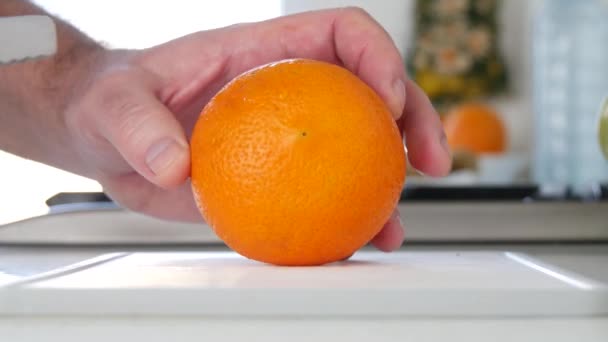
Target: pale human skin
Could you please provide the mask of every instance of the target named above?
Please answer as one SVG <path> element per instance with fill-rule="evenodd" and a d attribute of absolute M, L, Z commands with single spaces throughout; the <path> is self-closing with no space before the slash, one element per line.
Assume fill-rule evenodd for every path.
<path fill-rule="evenodd" d="M 419 171 L 429 176 L 445 176 L 451 168 L 451 156 L 439 118 L 427 97 L 406 75 L 402 58 L 387 32 L 367 13 L 357 8 L 342 8 L 303 13 L 270 20 L 199 32 L 145 50 L 116 50 L 104 48 L 58 18 L 59 52 L 54 57 L 0 67 L 0 149 L 97 180 L 110 197 L 125 208 L 164 219 L 186 221 L 203 221 L 195 206 L 189 182 L 189 136 L 202 107 L 223 85 L 242 72 L 260 65 L 287 58 L 312 58 L 342 65 L 360 77 L 384 99 L 405 135 L 409 161 Z M 397 210 L 371 242 L 378 249 L 388 252 L 401 247 L 405 233 Z M 24 0 L 1 0 L 0 17 L 45 12 Z"/>

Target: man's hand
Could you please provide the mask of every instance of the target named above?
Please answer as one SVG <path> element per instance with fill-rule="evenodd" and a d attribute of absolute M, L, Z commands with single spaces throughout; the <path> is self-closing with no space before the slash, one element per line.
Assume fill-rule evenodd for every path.
<path fill-rule="evenodd" d="M 443 176 L 450 170 L 451 158 L 439 118 L 426 96 L 415 84 L 407 79 L 401 57 L 387 33 L 370 16 L 360 9 L 349 8 L 304 13 L 258 23 L 231 26 L 226 28 L 196 33 L 149 49 L 138 51 L 99 50 L 86 56 L 86 65 L 74 81 L 59 121 L 70 153 L 63 152 L 57 158 L 67 159 L 57 163 L 73 171 L 97 179 L 113 199 L 127 208 L 166 219 L 200 221 L 201 217 L 194 204 L 189 183 L 189 136 L 202 107 L 225 84 L 240 73 L 257 66 L 286 58 L 310 58 L 343 65 L 369 84 L 387 103 L 407 138 L 408 157 L 413 166 L 427 175 Z M 387 251 L 399 248 L 405 235 L 396 211 L 382 231 L 372 242 L 379 249 Z"/>

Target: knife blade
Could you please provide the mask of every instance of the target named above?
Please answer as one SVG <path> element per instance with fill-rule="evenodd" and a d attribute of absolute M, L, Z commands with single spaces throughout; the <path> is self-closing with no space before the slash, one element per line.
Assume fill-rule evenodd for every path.
<path fill-rule="evenodd" d="M 0 65 L 20 62 L 41 57 L 50 56 L 57 52 L 57 36 L 55 23 L 50 17 L 43 15 L 25 15 L 27 16 L 4 17 L 0 17 Z"/>

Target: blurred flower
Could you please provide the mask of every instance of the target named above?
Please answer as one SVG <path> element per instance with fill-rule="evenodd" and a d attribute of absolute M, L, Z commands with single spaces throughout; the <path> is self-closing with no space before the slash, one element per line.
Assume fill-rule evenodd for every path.
<path fill-rule="evenodd" d="M 466 19 L 464 16 L 459 16 L 457 19 L 449 21 L 445 26 L 445 38 L 454 41 L 462 41 L 466 38 L 468 31 L 468 27 Z"/>
<path fill-rule="evenodd" d="M 433 71 L 422 70 L 415 73 L 415 80 L 416 82 L 430 98 L 441 95 L 442 89 L 442 77 Z"/>
<path fill-rule="evenodd" d="M 468 36 L 468 28 L 466 19 L 462 16 L 459 16 L 444 23 L 438 23 L 431 28 L 426 35 L 428 40 L 430 41 L 428 45 L 434 45 L 435 51 L 440 46 L 459 44 L 465 44 Z"/>
<path fill-rule="evenodd" d="M 468 71 L 472 65 L 473 61 L 471 57 L 467 52 L 463 50 L 459 50 L 454 47 L 443 47 L 438 50 L 435 59 L 435 63 L 437 72 L 448 75 L 455 74 L 460 74 L 464 73 Z"/>
<path fill-rule="evenodd" d="M 500 32 L 497 22 L 499 0 L 417 0 L 416 31 L 417 36 L 414 42 L 414 48 L 408 59 L 408 67 L 411 68 L 414 79 L 424 90 L 434 103 L 446 103 L 465 98 L 474 98 L 493 94 L 503 89 L 507 81 L 506 69 L 498 52 L 497 39 Z"/>
<path fill-rule="evenodd" d="M 482 28 L 476 28 L 471 30 L 468 34 L 467 43 L 468 48 L 472 55 L 477 58 L 486 56 L 490 48 L 491 42 L 491 36 L 489 30 Z"/>
<path fill-rule="evenodd" d="M 439 16 L 443 17 L 456 15 L 461 13 L 467 10 L 469 4 L 467 0 L 435 0 L 434 9 L 434 13 Z"/>
<path fill-rule="evenodd" d="M 417 48 L 420 50 L 425 52 L 430 53 L 434 51 L 436 46 L 434 43 L 434 39 L 431 38 L 429 33 L 427 33 L 420 36 L 417 41 Z"/>

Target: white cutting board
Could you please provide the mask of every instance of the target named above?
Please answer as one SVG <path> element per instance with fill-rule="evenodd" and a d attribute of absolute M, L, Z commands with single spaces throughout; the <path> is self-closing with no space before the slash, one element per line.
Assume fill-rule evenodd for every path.
<path fill-rule="evenodd" d="M 491 251 L 467 252 L 452 252 L 444 251 L 383 253 L 364 251 L 356 254 L 351 260 L 320 267 L 277 267 L 251 261 L 231 252 L 148 252 L 107 254 L 81 263 L 8 283 L 0 287 L 0 315 L 85 315 L 139 315 L 159 316 L 163 315 L 229 317 L 267 317 L 286 316 L 309 317 L 398 317 L 409 316 L 424 317 L 587 316 L 608 315 L 608 288 L 606 284 L 547 264 L 523 254 Z"/>

